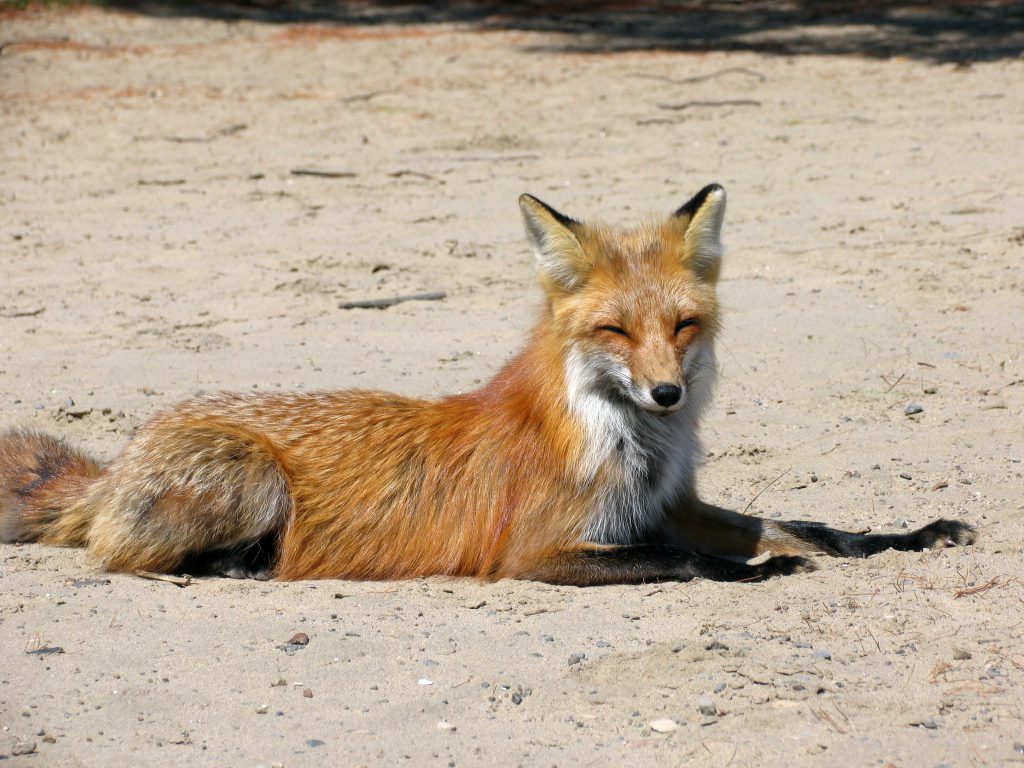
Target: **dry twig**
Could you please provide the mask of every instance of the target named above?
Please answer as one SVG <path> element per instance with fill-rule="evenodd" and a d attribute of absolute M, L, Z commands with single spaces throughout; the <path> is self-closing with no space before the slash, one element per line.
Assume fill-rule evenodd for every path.
<path fill-rule="evenodd" d="M 770 482 L 755 495 L 746 505 L 741 512 L 741 514 L 745 514 L 750 507 L 757 499 L 761 495 L 779 480 L 791 471 L 791 467 L 783 472 Z"/>
<path fill-rule="evenodd" d="M 958 590 L 954 593 L 954 598 L 958 598 L 965 596 L 982 593 L 987 591 L 999 585 L 998 577 L 993 577 L 989 582 L 975 587 L 966 588 Z"/>
<path fill-rule="evenodd" d="M 685 78 L 672 78 L 665 76 L 643 73 L 631 73 L 630 76 L 640 79 L 646 79 L 677 84 L 686 84 L 703 82 L 728 74 L 744 74 L 755 78 L 760 82 L 765 82 L 768 78 L 760 72 L 742 67 L 728 67 L 703 75 L 694 76 Z"/>
<path fill-rule="evenodd" d="M 734 99 L 732 100 L 696 100 L 673 104 L 674 103 L 658 103 L 657 107 L 661 109 L 673 111 L 681 111 L 694 108 L 711 108 L 735 106 L 746 106 L 761 107 L 761 102 L 757 100 L 747 99 Z"/>
<path fill-rule="evenodd" d="M 404 302 L 415 301 L 433 301 L 446 299 L 447 295 L 445 291 L 433 291 L 422 293 L 398 296 L 386 298 L 356 300 L 343 302 L 339 304 L 339 309 L 369 308 L 384 309 Z"/>
<path fill-rule="evenodd" d="M 297 168 L 290 170 L 290 174 L 296 176 L 307 176 L 325 178 L 354 178 L 357 174 L 353 172 L 345 171 L 326 171 L 314 169 Z"/>
<path fill-rule="evenodd" d="M 141 571 L 135 571 L 135 575 L 144 579 L 159 581 L 170 583 L 180 587 L 185 587 L 194 583 L 194 579 L 189 575 L 177 576 L 169 574 L 158 573 L 139 570 Z"/>

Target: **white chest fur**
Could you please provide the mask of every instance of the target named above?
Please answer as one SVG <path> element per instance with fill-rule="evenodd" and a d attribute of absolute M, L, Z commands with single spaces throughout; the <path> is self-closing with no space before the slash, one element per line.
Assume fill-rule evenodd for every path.
<path fill-rule="evenodd" d="M 697 431 L 699 415 L 711 397 L 715 375 L 714 349 L 705 345 L 687 361 L 685 403 L 678 411 L 665 415 L 656 415 L 638 407 L 613 384 L 630 375 L 613 361 L 601 358 L 587 360 L 576 351 L 570 354 L 566 367 L 569 407 L 581 424 L 587 436 L 579 474 L 588 482 L 601 484 L 584 530 L 585 540 L 601 543 L 631 543 L 639 540 L 659 523 L 668 505 L 694 491 L 694 478 L 701 452 Z"/>

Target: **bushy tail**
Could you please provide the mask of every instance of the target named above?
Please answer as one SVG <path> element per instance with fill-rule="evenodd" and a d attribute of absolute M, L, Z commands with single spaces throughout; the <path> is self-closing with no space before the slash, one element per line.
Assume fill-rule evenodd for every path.
<path fill-rule="evenodd" d="M 92 514 L 86 505 L 77 503 L 84 498 L 88 487 L 102 475 L 102 468 L 94 461 L 57 438 L 30 430 L 14 430 L 0 435 L 0 542 L 42 541 L 49 544 L 65 546 L 86 546 Z"/>

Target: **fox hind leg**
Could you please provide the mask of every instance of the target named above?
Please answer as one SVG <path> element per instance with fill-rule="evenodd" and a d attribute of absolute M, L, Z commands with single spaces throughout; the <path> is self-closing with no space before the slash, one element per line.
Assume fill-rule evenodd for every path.
<path fill-rule="evenodd" d="M 269 574 L 276 551 L 276 542 L 289 517 L 292 504 L 288 479 L 270 444 L 260 436 L 234 426 L 206 422 L 169 419 L 145 427 L 84 501 L 96 510 L 89 536 L 89 547 L 109 571 L 141 570 L 167 572 L 205 563 L 205 570 L 240 575 Z"/>
<path fill-rule="evenodd" d="M 179 568 L 181 572 L 196 575 L 217 575 L 235 579 L 269 580 L 272 576 L 280 545 L 280 534 L 275 530 L 261 538 L 223 549 L 212 549 L 200 553 L 189 555 Z"/>

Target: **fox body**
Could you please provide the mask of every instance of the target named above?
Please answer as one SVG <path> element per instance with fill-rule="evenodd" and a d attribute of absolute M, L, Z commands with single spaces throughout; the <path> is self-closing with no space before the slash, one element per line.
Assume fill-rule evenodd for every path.
<path fill-rule="evenodd" d="M 939 520 L 915 532 L 891 535 L 851 534 L 810 523 L 764 521 L 705 504 L 697 497 L 698 425 L 715 380 L 714 338 L 720 322 L 715 290 L 722 254 L 720 235 L 725 205 L 724 189 L 710 184 L 669 217 L 625 231 L 572 220 L 526 194 L 519 201 L 547 300 L 525 349 L 480 390 L 430 402 L 370 391 L 276 394 L 221 394 L 197 398 L 160 413 L 143 425 L 121 455 L 105 468 L 51 436 L 17 430 L 0 437 L 0 539 L 88 547 L 110 571 L 169 571 L 193 569 L 290 579 L 325 578 L 384 579 L 440 575 L 533 579 L 578 585 L 688 578 L 755 579 L 807 569 L 812 552 L 861 557 L 887 548 L 914 549 L 972 541 L 973 529 L 957 521 Z"/>

